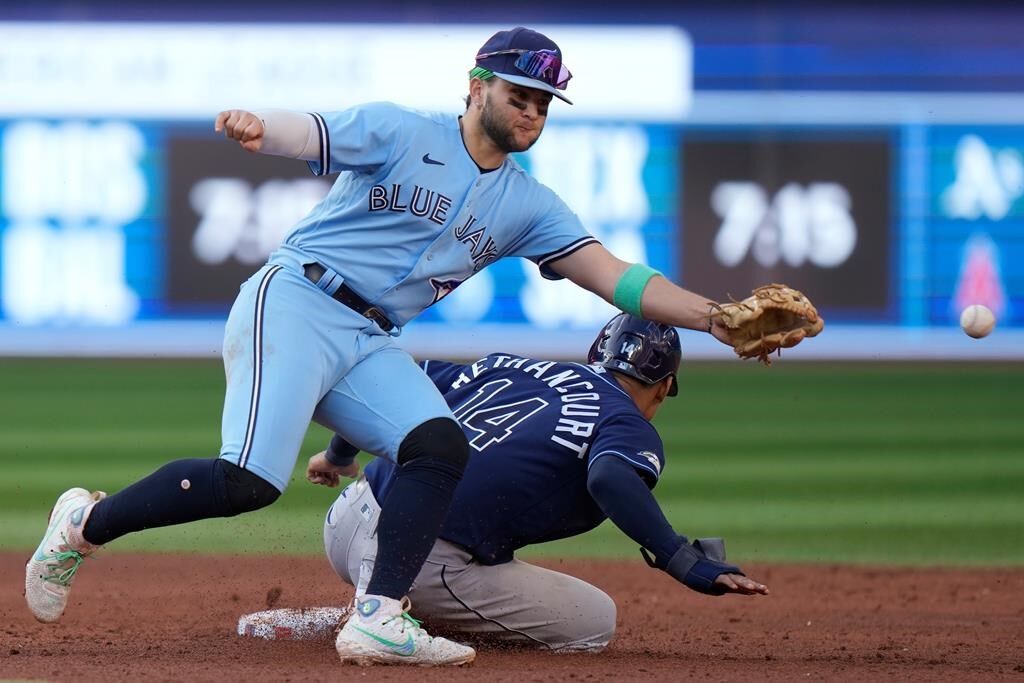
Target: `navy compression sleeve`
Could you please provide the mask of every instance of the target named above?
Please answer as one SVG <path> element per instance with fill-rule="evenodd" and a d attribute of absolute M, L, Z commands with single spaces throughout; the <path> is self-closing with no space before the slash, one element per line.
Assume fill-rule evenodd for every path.
<path fill-rule="evenodd" d="M 360 450 L 349 443 L 339 435 L 335 434 L 332 438 L 328 447 L 325 452 L 325 456 L 329 463 L 338 467 L 343 467 L 352 463 Z"/>
<path fill-rule="evenodd" d="M 714 583 L 719 575 L 725 573 L 742 573 L 739 567 L 708 558 L 698 541 L 691 547 L 686 537 L 676 534 L 665 517 L 638 470 L 622 459 L 607 455 L 594 460 L 588 474 L 588 491 L 608 517 L 625 533 L 655 555 L 654 566 L 665 571 L 691 589 L 713 595 L 722 595 L 726 590 Z"/>
<path fill-rule="evenodd" d="M 653 553 L 659 567 L 664 567 L 687 539 L 677 534 L 667 520 L 650 490 L 636 468 L 620 458 L 605 454 L 594 461 L 589 470 L 587 484 L 589 493 L 612 522 L 633 540 Z"/>

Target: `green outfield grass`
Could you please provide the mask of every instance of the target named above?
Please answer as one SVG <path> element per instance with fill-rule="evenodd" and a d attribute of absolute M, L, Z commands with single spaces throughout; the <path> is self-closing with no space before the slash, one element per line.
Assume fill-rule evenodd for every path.
<path fill-rule="evenodd" d="M 726 536 L 732 559 L 746 561 L 854 562 L 937 565 L 1013 565 L 1024 563 L 1024 364 L 809 364 L 782 360 L 768 369 L 750 363 L 688 364 L 681 375 L 681 397 L 669 401 L 656 421 L 666 444 L 668 466 L 655 493 L 677 530 L 689 536 Z M 29 551 L 38 541 L 50 506 L 61 491 L 73 485 L 116 491 L 171 459 L 216 455 L 224 376 L 219 363 L 208 361 L 93 361 L 0 359 L 0 548 Z M 322 516 L 337 492 L 305 484 L 298 468 L 291 488 L 275 506 L 243 517 L 151 531 L 111 543 L 111 551 L 160 551 L 321 553 Z M 582 537 L 534 548 L 529 555 L 634 556 L 637 547 L 609 523 Z M 303 450 L 306 457 L 326 444 L 326 430 L 312 427 Z"/>

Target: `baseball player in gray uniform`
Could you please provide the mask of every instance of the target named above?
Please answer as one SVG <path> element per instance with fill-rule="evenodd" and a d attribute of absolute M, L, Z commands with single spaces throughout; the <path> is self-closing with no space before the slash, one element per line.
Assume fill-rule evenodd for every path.
<path fill-rule="evenodd" d="M 707 594 L 767 594 L 768 589 L 725 562 L 723 541 L 703 538 L 693 543 L 677 533 L 665 518 L 651 492 L 666 467 L 663 445 L 651 421 L 666 398 L 675 395 L 681 348 L 674 328 L 620 313 L 602 329 L 589 352 L 588 364 L 539 361 L 507 353 L 494 353 L 468 365 L 429 360 L 422 365 L 458 418 L 474 451 L 438 539 L 409 592 L 420 616 L 455 633 L 485 635 L 486 639 L 556 650 L 602 650 L 615 631 L 616 605 L 605 592 L 577 578 L 515 559 L 515 552 L 527 545 L 580 535 L 609 519 L 650 554 L 650 563 L 692 589 Z M 376 560 L 376 522 L 390 504 L 390 489 L 398 471 L 390 461 L 376 457 L 366 468 L 365 476 L 344 489 L 327 513 L 323 535 L 328 559 L 341 578 L 363 593 Z M 336 435 L 327 450 L 310 458 L 306 476 L 313 482 L 335 487 L 356 450 Z"/>
<path fill-rule="evenodd" d="M 707 331 L 723 342 L 728 334 L 721 320 L 708 318 L 710 300 L 676 286 L 647 266 L 622 262 L 596 241 L 554 192 L 533 180 L 509 155 L 533 146 L 543 129 L 553 97 L 568 103 L 565 90 L 571 76 L 556 43 L 540 33 L 520 27 L 493 35 L 476 54 L 465 111 L 461 116 L 414 111 L 380 101 L 333 113 L 228 110 L 217 115 L 215 128 L 248 150 L 306 160 L 316 175 L 338 174 L 331 191 L 289 234 L 263 267 L 243 284 L 227 319 L 223 348 L 226 382 L 220 457 L 176 460 L 114 495 L 73 487 L 58 498 L 39 546 L 26 565 L 25 595 L 31 612 L 41 621 L 57 622 L 66 607 L 70 588 L 84 558 L 100 546 L 133 531 L 249 512 L 272 504 L 286 487 L 311 418 L 359 448 L 383 456 L 398 465 L 388 504 L 376 528 L 378 547 L 373 575 L 335 643 L 341 660 L 359 663 L 466 664 L 476 656 L 471 648 L 426 634 L 408 614 L 407 592 L 432 547 L 471 453 L 466 437 L 435 385 L 394 341 L 403 326 L 485 266 L 504 256 L 532 259 L 547 278 L 566 278 L 633 314 L 680 327 Z"/>

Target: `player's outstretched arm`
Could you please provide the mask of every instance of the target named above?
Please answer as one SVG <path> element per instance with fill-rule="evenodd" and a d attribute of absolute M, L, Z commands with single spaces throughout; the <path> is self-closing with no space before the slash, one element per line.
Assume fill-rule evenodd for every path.
<path fill-rule="evenodd" d="M 247 151 L 312 161 L 320 160 L 321 143 L 313 117 L 308 114 L 276 109 L 251 112 L 237 109 L 220 112 L 215 121 L 215 132 L 224 134 L 228 139 L 236 140 Z"/>
<path fill-rule="evenodd" d="M 678 535 L 668 522 L 638 470 L 624 460 L 612 455 L 601 455 L 594 460 L 588 472 L 587 486 L 591 497 L 614 524 L 632 539 L 655 555 L 652 561 L 645 551 L 644 557 L 652 567 L 660 569 L 693 590 L 712 595 L 731 593 L 745 595 L 768 594 L 768 587 L 745 576 L 740 568 L 724 562 L 724 544 L 719 544 L 722 556 L 719 560 L 699 541 L 690 544 L 686 537 Z"/>
<path fill-rule="evenodd" d="M 712 319 L 709 315 L 712 309 L 712 300 L 676 285 L 663 276 L 658 275 L 649 279 L 642 288 L 642 296 L 639 300 L 642 317 L 666 324 L 689 329 L 709 332 L 721 341 L 727 343 L 723 324 L 718 318 Z M 630 294 L 629 282 L 623 283 L 623 277 L 632 265 L 616 257 L 600 244 L 590 244 L 569 255 L 551 263 L 551 268 L 576 284 L 596 294 L 621 309 L 621 298 Z"/>

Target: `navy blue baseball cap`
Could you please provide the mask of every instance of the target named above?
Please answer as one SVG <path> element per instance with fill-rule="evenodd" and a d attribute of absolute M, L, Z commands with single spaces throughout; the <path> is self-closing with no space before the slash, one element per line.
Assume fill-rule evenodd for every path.
<path fill-rule="evenodd" d="M 588 363 L 601 365 L 607 369 L 623 373 L 649 385 L 655 384 L 670 376 L 674 377 L 668 396 L 675 396 L 679 393 L 676 377 L 681 361 L 681 345 L 677 331 L 671 326 L 641 319 L 626 313 L 620 313 L 606 324 L 593 343 L 588 355 Z"/>
<path fill-rule="evenodd" d="M 486 69 L 505 81 L 529 88 L 539 89 L 548 92 L 569 104 L 573 103 L 562 93 L 572 75 L 562 62 L 562 53 L 557 44 L 543 34 L 524 27 L 518 27 L 496 33 L 479 49 L 476 58 L 476 66 Z"/>

